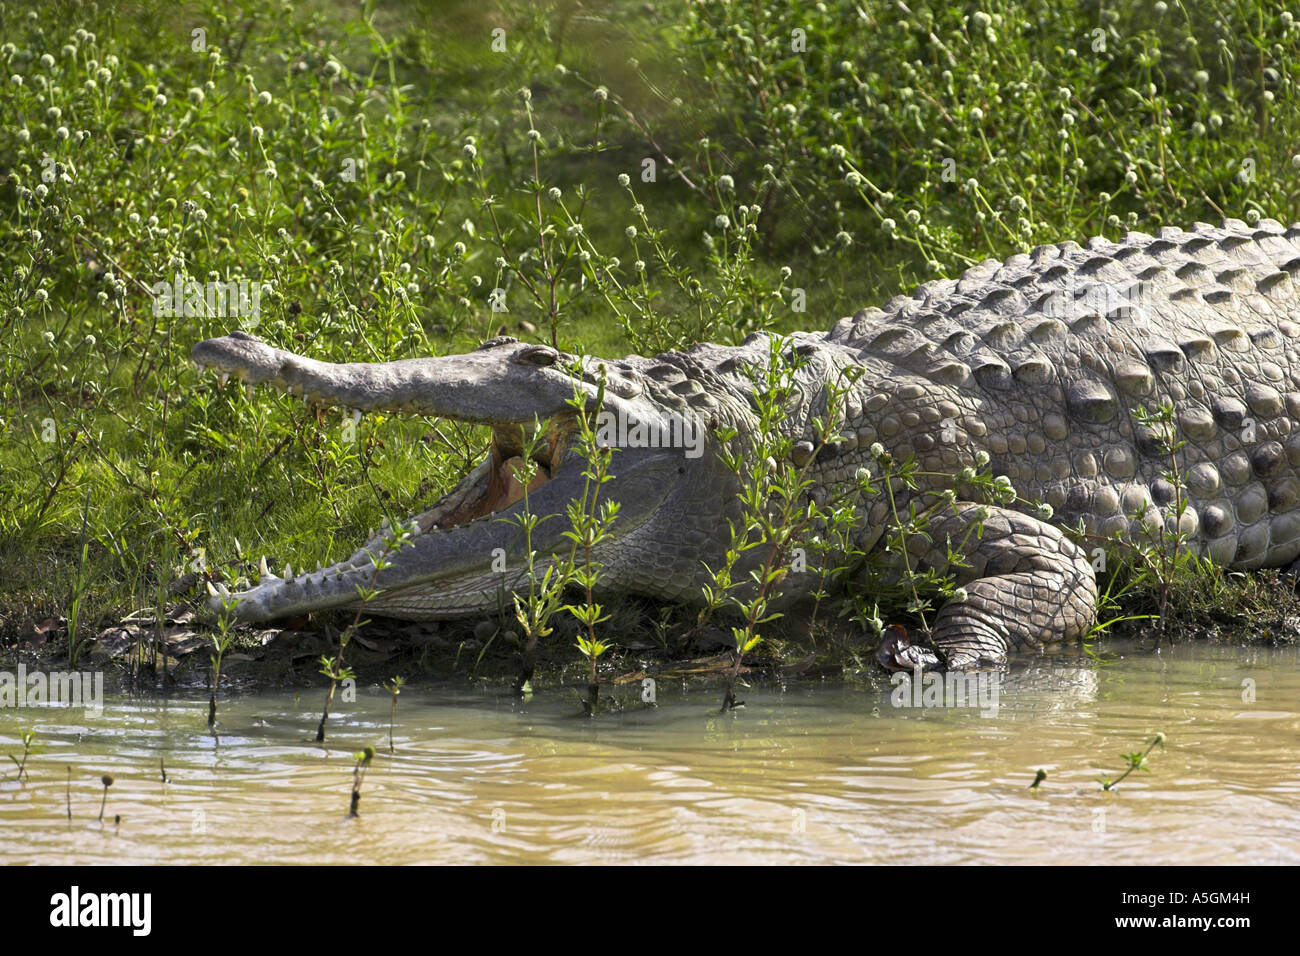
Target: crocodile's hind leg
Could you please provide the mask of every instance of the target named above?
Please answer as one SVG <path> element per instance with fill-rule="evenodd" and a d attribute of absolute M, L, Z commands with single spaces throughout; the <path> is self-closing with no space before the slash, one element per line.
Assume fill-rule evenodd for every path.
<path fill-rule="evenodd" d="M 931 542 L 921 560 L 940 571 L 949 569 L 948 544 L 971 566 L 950 568 L 967 594 L 943 604 L 932 622 L 931 637 L 940 663 L 953 670 L 1004 665 L 1008 649 L 1083 639 L 1097 618 L 1095 573 L 1085 551 L 1051 524 L 1015 511 L 960 502 L 953 510 L 930 519 Z M 936 664 L 924 648 L 908 645 L 900 629 L 891 629 L 881 650 L 880 662 L 893 670 Z"/>

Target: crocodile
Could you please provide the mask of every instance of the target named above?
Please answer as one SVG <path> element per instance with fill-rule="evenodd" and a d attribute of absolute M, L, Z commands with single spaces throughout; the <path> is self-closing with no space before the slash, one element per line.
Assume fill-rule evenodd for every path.
<path fill-rule="evenodd" d="M 950 568 L 962 586 L 933 614 L 926 646 L 896 638 L 880 659 L 888 666 L 1003 667 L 1011 651 L 1084 638 L 1097 619 L 1097 540 L 1151 540 L 1157 530 L 1221 567 L 1247 569 L 1289 564 L 1300 554 L 1300 225 L 1228 221 L 1042 246 L 1002 261 L 991 259 L 844 318 L 825 333 L 798 332 L 779 340 L 798 357 L 797 396 L 783 425 L 817 495 L 857 482 L 881 452 L 916 463 L 923 475 L 913 495 L 936 496 L 959 479 L 955 498 L 907 548 L 919 564 L 947 569 L 950 545 L 960 557 Z M 551 424 L 529 500 L 534 513 L 560 516 L 538 526 L 532 547 L 542 557 L 567 549 L 565 506 L 582 492 L 582 463 L 571 446 L 574 384 L 594 403 L 603 380 L 605 409 L 653 435 L 699 434 L 694 454 L 682 442 L 628 441 L 612 458 L 608 497 L 621 505 L 611 536 L 596 551 L 604 591 L 695 603 L 729 543 L 728 522 L 740 516 L 736 479 L 720 460 L 718 428 L 755 429 L 754 370 L 774 360 L 769 332 L 755 333 L 737 345 L 701 344 L 684 351 L 615 360 L 575 358 L 546 345 L 499 336 L 470 353 L 378 363 L 329 364 L 276 348 L 242 331 L 196 344 L 195 361 L 246 381 L 287 390 L 311 403 L 443 418 L 491 426 L 493 441 L 488 456 L 443 498 L 411 520 L 409 541 L 376 576 L 370 557 L 385 552 L 391 531 L 382 528 L 345 560 L 311 573 L 263 569 L 260 583 L 231 596 L 242 619 L 261 620 L 357 604 L 359 585 L 379 589 L 366 610 L 383 616 L 424 620 L 496 612 L 503 595 L 525 585 L 518 524 L 505 519 L 520 509 L 521 426 L 539 421 Z M 979 466 L 1008 479 L 1019 495 L 1011 504 L 978 501 L 962 470 Z M 856 540 L 864 551 L 882 546 L 888 518 L 882 497 L 863 498 Z M 828 406 L 828 382 L 854 379 L 843 399 L 836 442 L 817 442 L 815 422 Z M 782 586 L 797 595 L 815 575 L 790 575 Z M 1143 411 L 1171 408 L 1167 429 Z"/>

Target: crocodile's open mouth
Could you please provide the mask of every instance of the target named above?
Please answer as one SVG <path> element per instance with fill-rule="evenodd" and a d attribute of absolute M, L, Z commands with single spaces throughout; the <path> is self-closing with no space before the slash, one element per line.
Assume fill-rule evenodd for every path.
<path fill-rule="evenodd" d="M 435 504 L 393 527 L 386 518 L 346 560 L 311 571 L 294 571 L 289 563 L 278 576 L 262 558 L 258 584 L 246 591 L 233 592 L 221 585 L 210 586 L 214 606 L 235 602 L 234 611 L 239 618 L 259 620 L 298 612 L 357 604 L 360 589 L 388 588 L 367 602 L 367 608 L 396 616 L 422 616 L 434 595 L 451 600 L 460 588 L 467 596 L 500 589 L 507 576 L 497 573 L 487 583 L 477 571 L 495 555 L 516 554 L 521 527 L 514 516 L 522 513 L 526 495 L 533 512 L 544 514 L 564 511 L 564 504 L 577 490 L 584 462 L 569 445 L 574 427 L 572 416 L 562 415 L 545 424 L 541 438 L 526 450 L 521 426 L 495 426 L 487 456 Z M 408 576 L 400 582 L 378 564 L 410 565 L 409 552 L 434 552 L 441 541 L 455 545 L 447 550 L 449 559 L 418 561 L 429 572 L 421 576 L 430 583 Z M 458 588 L 458 566 L 467 566 L 474 584 Z M 480 599 L 463 609 L 466 614 L 482 607 Z M 454 614 L 455 607 L 440 608 Z"/>
<path fill-rule="evenodd" d="M 522 428 L 515 426 L 500 426 L 493 429 L 493 438 L 487 458 L 452 490 L 429 509 L 413 518 L 422 533 L 452 529 L 510 509 L 525 497 L 525 480 L 530 495 L 557 476 L 573 453 L 567 446 L 574 427 L 571 418 L 551 420 L 545 431 L 545 437 L 530 449 L 531 470 L 523 457 L 525 452 Z"/>
<path fill-rule="evenodd" d="M 554 365 L 553 351 L 510 341 L 463 355 L 375 364 L 332 365 L 280 350 L 242 332 L 199 343 L 194 350 L 195 362 L 250 385 L 267 384 L 317 405 L 393 412 L 489 426 L 493 435 L 487 457 L 434 505 L 393 527 L 387 521 L 345 560 L 304 573 L 287 564 L 277 576 L 263 558 L 257 585 L 234 593 L 221 585 L 213 586 L 212 606 L 229 606 L 240 619 L 263 620 L 359 604 L 364 593 L 367 611 L 398 618 L 449 617 L 511 606 L 508 594 L 526 581 L 533 550 L 532 573 L 541 575 L 553 555 L 571 551 L 569 507 L 586 494 L 586 461 L 572 445 L 577 421 L 571 404 L 575 387 L 588 387 Z M 636 449 L 614 455 L 616 479 L 601 496 L 619 499 L 618 523 L 609 536 L 612 542 L 652 517 L 682 472 L 680 451 Z M 538 518 L 526 539 L 520 518 L 526 491 L 529 511 Z M 536 442 L 523 441 L 538 420 L 545 425 Z"/>

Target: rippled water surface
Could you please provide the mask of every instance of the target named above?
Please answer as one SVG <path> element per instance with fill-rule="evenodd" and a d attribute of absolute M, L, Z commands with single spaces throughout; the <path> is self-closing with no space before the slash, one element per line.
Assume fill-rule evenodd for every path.
<path fill-rule="evenodd" d="M 389 698 L 381 689 L 361 687 L 354 702 L 337 704 L 327 746 L 311 743 L 322 693 L 316 688 L 235 695 L 222 701 L 220 738 L 207 733 L 205 695 L 109 697 L 100 716 L 51 706 L 0 710 L 0 754 L 21 754 L 21 732 L 33 726 L 44 752 L 29 758 L 30 779 L 18 783 L 12 762 L 0 787 L 0 861 L 51 863 L 323 862 L 328 863 L 848 862 L 861 863 L 1300 863 L 1300 658 L 1296 651 L 1184 645 L 1159 652 L 1121 648 L 1123 658 L 1105 666 L 1074 658 L 1020 663 L 999 687 L 996 714 L 965 708 L 895 707 L 890 683 L 807 682 L 749 688 L 741 711 L 719 717 L 717 685 L 660 681 L 654 709 L 641 703 L 639 687 L 618 688 L 627 709 L 595 720 L 579 717 L 576 691 L 544 688 L 525 704 L 496 689 L 470 690 L 464 684 L 409 686 L 401 695 L 392 757 L 387 752 Z M 1095 778 L 1123 770 L 1122 753 L 1140 749 L 1160 730 L 1168 743 L 1113 793 L 1102 792 Z M 368 744 L 380 751 L 364 781 L 360 819 L 347 820 L 354 751 Z M 97 824 L 104 774 L 112 774 L 105 821 Z M 1050 774 L 1040 790 L 1028 789 L 1038 767 Z M 71 823 L 65 791 L 69 764 L 72 768 Z"/>

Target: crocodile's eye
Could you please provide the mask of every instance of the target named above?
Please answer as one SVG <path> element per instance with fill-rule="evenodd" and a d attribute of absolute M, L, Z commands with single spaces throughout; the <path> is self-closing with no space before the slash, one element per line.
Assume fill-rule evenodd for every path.
<path fill-rule="evenodd" d="M 558 353 L 550 347 L 542 345 L 532 345 L 520 351 L 512 358 L 515 363 L 544 367 L 554 365 L 558 358 Z"/>

